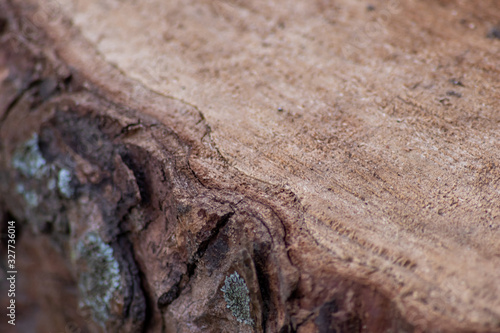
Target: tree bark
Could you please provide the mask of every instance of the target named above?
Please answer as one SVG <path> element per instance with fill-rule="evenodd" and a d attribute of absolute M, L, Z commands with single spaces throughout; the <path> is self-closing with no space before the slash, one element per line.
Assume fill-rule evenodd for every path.
<path fill-rule="evenodd" d="M 351 1 L 267 1 L 0 0 L 0 211 L 3 235 L 14 225 L 16 234 L 16 327 L 1 319 L 1 331 L 89 332 L 500 332 L 500 148 L 499 144 L 500 28 L 496 26 L 500 8 L 494 0 L 477 3 L 458 1 L 375 1 L 371 4 Z M 7 256 L 3 256 L 2 294 L 9 290 Z M 7 253 L 7 238 L 2 238 L 2 252 Z M 11 301 L 2 295 L 2 308 Z"/>

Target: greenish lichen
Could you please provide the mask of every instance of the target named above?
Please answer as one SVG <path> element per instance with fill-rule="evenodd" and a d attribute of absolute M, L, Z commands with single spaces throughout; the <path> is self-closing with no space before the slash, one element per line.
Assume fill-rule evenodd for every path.
<path fill-rule="evenodd" d="M 102 240 L 98 234 L 90 232 L 76 246 L 76 252 L 77 261 L 85 266 L 84 270 L 80 272 L 78 284 L 81 296 L 80 299 L 80 306 L 84 308 L 90 309 L 94 320 L 104 327 L 110 315 L 110 303 L 115 295 L 120 292 L 122 288 L 121 277 L 118 263 L 114 257 L 112 248 Z"/>
<path fill-rule="evenodd" d="M 13 167 L 20 171 L 24 176 L 28 177 L 32 177 L 40 179 L 47 175 L 50 169 L 46 161 L 43 157 L 40 151 L 38 144 L 38 137 L 37 133 L 34 133 L 31 139 L 28 140 L 15 151 L 13 156 L 12 163 Z"/>
<path fill-rule="evenodd" d="M 254 323 L 251 318 L 250 311 L 250 301 L 249 292 L 246 284 L 243 278 L 242 279 L 236 271 L 228 277 L 226 277 L 224 286 L 220 289 L 224 294 L 224 298 L 226 302 L 228 310 L 229 308 L 233 315 L 238 321 L 248 325 L 253 325 Z"/>
<path fill-rule="evenodd" d="M 39 202 L 37 193 L 33 191 L 29 190 L 27 190 L 23 184 L 17 184 L 16 189 L 17 192 L 22 195 L 24 199 L 30 208 L 33 208 L 38 206 Z"/>
<path fill-rule="evenodd" d="M 59 191 L 64 197 L 69 198 L 73 195 L 73 188 L 72 188 L 70 183 L 72 178 L 71 173 L 69 170 L 63 168 L 59 171 L 58 176 L 58 181 L 57 183 Z"/>

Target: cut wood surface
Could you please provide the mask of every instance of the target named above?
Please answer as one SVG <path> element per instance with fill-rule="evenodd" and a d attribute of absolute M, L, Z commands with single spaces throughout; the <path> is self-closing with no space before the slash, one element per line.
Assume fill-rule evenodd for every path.
<path fill-rule="evenodd" d="M 419 1 L 278 0 L 270 1 L 0 0 L 0 181 L 0 206 L 5 217 L 26 225 L 19 242 L 26 258 L 18 260 L 27 271 L 36 259 L 42 271 L 68 282 L 66 290 L 52 279 L 48 288 L 34 287 L 24 293 L 39 308 L 18 319 L 47 332 L 73 324 L 80 330 L 199 332 L 500 332 L 500 27 L 500 4 L 496 1 L 423 0 Z M 234 312 L 223 286 L 241 281 L 248 290 L 248 311 Z M 21 282 L 35 285 L 35 276 L 23 276 Z M 99 263 L 92 262 L 93 253 L 103 253 Z M 106 273 L 97 277 L 88 272 L 101 269 Z M 62 311 L 65 297 L 69 300 L 68 310 Z"/>

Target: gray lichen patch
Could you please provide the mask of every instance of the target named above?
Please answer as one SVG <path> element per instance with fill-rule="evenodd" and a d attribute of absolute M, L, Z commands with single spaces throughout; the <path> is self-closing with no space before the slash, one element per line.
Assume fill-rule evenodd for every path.
<path fill-rule="evenodd" d="M 45 176 L 49 173 L 50 169 L 46 161 L 42 155 L 38 145 L 38 134 L 34 133 L 31 139 L 27 140 L 26 142 L 16 149 L 13 156 L 12 163 L 13 167 L 21 172 L 24 176 L 29 177 L 33 177 L 39 179 L 43 178 Z"/>
<path fill-rule="evenodd" d="M 104 327 L 109 318 L 111 309 L 111 303 L 114 296 L 121 292 L 122 287 L 122 283 L 119 265 L 114 257 L 113 250 L 108 244 L 104 243 L 100 236 L 94 232 L 90 232 L 85 236 L 83 240 L 79 241 L 76 247 L 76 259 L 78 264 L 82 265 L 79 275 L 78 285 L 80 292 L 80 307 L 90 310 L 95 321 Z"/>
<path fill-rule="evenodd" d="M 64 197 L 69 198 L 73 195 L 74 190 L 71 185 L 71 181 L 72 177 L 71 173 L 69 170 L 62 168 L 58 173 L 58 179 L 57 184 L 59 191 Z"/>
<path fill-rule="evenodd" d="M 39 202 L 38 196 L 36 192 L 34 191 L 29 190 L 25 189 L 24 185 L 22 184 L 17 184 L 16 189 L 17 192 L 22 195 L 24 199 L 30 208 L 33 208 L 38 206 Z"/>
<path fill-rule="evenodd" d="M 235 272 L 228 277 L 226 277 L 224 286 L 220 289 L 224 294 L 224 298 L 226 302 L 228 310 L 229 308 L 233 315 L 238 321 L 248 325 L 253 325 L 254 323 L 251 317 L 250 310 L 250 302 L 249 291 L 244 279 L 236 272 Z"/>
<path fill-rule="evenodd" d="M 52 194 L 57 188 L 59 195 L 69 200 L 75 192 L 75 184 L 72 183 L 73 177 L 71 170 L 64 167 L 59 163 L 49 163 L 43 156 L 39 146 L 39 137 L 37 133 L 34 133 L 31 138 L 20 145 L 14 152 L 12 159 L 12 166 L 19 171 L 21 177 L 16 180 L 20 185 L 17 185 L 17 192 L 22 195 L 31 207 L 37 206 L 41 201 L 36 197 L 47 199 L 46 195 L 51 196 L 55 199 Z"/>

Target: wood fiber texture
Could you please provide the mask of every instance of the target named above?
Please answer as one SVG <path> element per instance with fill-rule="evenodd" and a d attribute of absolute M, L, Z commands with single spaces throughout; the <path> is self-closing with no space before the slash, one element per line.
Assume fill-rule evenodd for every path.
<path fill-rule="evenodd" d="M 22 226 L 18 241 L 19 289 L 18 332 L 26 331 L 225 332 L 500 332 L 500 26 L 500 6 L 497 1 L 423 0 L 373 0 L 178 1 L 92 0 L 0 0 L 0 211 L 5 221 L 14 219 Z M 247 310 L 226 308 L 231 296 L 249 306 L 250 318 L 241 318 Z M 230 282 L 240 286 L 240 293 L 228 294 Z"/>

